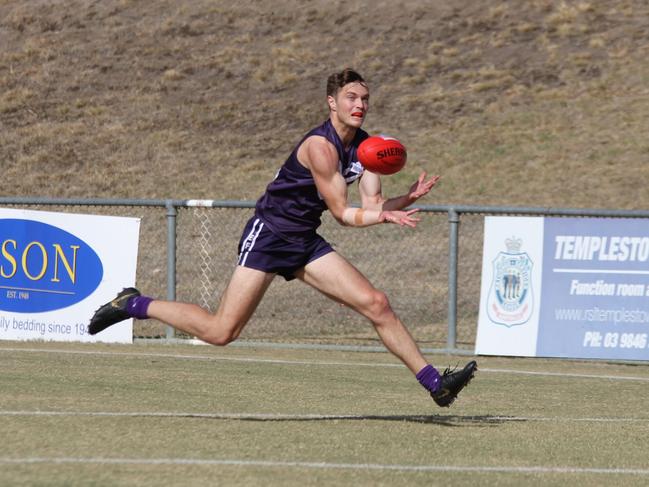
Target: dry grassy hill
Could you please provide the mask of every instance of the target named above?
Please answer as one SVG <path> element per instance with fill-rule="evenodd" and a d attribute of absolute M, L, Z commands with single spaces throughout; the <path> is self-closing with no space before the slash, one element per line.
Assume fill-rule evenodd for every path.
<path fill-rule="evenodd" d="M 303 132 L 326 117 L 324 83 L 327 74 L 347 66 L 356 67 L 369 81 L 372 92 L 371 113 L 366 128 L 399 136 L 409 149 L 409 166 L 400 174 L 385 180 L 386 191 L 393 192 L 422 169 L 443 175 L 443 181 L 426 203 L 447 203 L 624 208 L 646 208 L 649 153 L 649 6 L 645 0 L 402 1 L 258 1 L 90 0 L 0 0 L 0 163 L 3 196 L 255 199 Z"/>

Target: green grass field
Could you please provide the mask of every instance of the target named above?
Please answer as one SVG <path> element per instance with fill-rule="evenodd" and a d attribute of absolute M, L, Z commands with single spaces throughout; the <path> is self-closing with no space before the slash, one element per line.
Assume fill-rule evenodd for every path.
<path fill-rule="evenodd" d="M 278 485 L 645 485 L 649 480 L 649 416 L 646 405 L 649 369 L 647 365 L 578 361 L 478 357 L 480 371 L 450 410 L 438 408 L 404 367 L 387 353 L 340 352 L 316 350 L 290 350 L 234 346 L 223 349 L 201 346 L 138 343 L 132 346 L 5 342 L 0 345 L 0 430 L 3 438 L 0 456 L 0 485 Z M 431 356 L 436 366 L 463 364 L 468 357 Z"/>

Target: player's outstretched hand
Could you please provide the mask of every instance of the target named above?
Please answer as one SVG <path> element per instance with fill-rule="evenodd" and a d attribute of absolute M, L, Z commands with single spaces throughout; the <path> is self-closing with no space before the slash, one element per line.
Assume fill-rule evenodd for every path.
<path fill-rule="evenodd" d="M 428 193 L 437 182 L 439 181 L 440 177 L 439 175 L 433 176 L 430 179 L 426 180 L 427 173 L 424 170 L 420 175 L 418 179 L 410 188 L 408 195 L 411 201 L 415 201 Z"/>
<path fill-rule="evenodd" d="M 416 217 L 411 216 L 420 211 L 417 209 L 412 209 L 407 211 L 385 211 L 381 212 L 380 219 L 381 222 L 395 223 L 401 226 L 406 226 L 414 228 L 421 219 Z"/>

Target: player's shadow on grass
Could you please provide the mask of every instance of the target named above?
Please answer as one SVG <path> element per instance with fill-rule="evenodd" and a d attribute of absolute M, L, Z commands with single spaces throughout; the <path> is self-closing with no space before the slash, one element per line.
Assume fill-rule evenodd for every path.
<path fill-rule="evenodd" d="M 438 425 L 451 427 L 476 426 L 480 427 L 493 426 L 514 422 L 527 422 L 526 418 L 511 416 L 481 415 L 443 415 L 439 414 L 429 415 L 394 415 L 360 414 L 269 414 L 265 413 L 257 414 L 236 413 L 232 414 L 224 413 L 162 413 L 159 415 L 166 416 L 203 419 L 268 423 L 279 422 L 323 422 L 382 421 L 401 422 Z"/>
<path fill-rule="evenodd" d="M 276 417 L 242 416 L 236 419 L 244 421 L 271 422 L 318 422 L 328 421 L 333 422 L 356 421 L 389 421 L 439 425 L 451 427 L 472 426 L 493 426 L 515 421 L 516 422 L 521 422 L 526 420 L 523 418 L 501 416 L 481 415 L 466 416 L 458 415 L 353 415 L 293 416 L 288 415 L 286 416 Z"/>

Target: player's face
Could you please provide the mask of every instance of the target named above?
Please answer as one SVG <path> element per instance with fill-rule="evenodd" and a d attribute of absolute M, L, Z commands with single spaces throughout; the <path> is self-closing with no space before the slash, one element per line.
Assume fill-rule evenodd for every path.
<path fill-rule="evenodd" d="M 360 128 L 366 116 L 369 106 L 369 90 L 366 86 L 358 82 L 354 82 L 343 86 L 338 92 L 335 97 L 329 97 L 329 104 L 332 111 L 340 122 L 346 125 L 356 128 Z"/>

